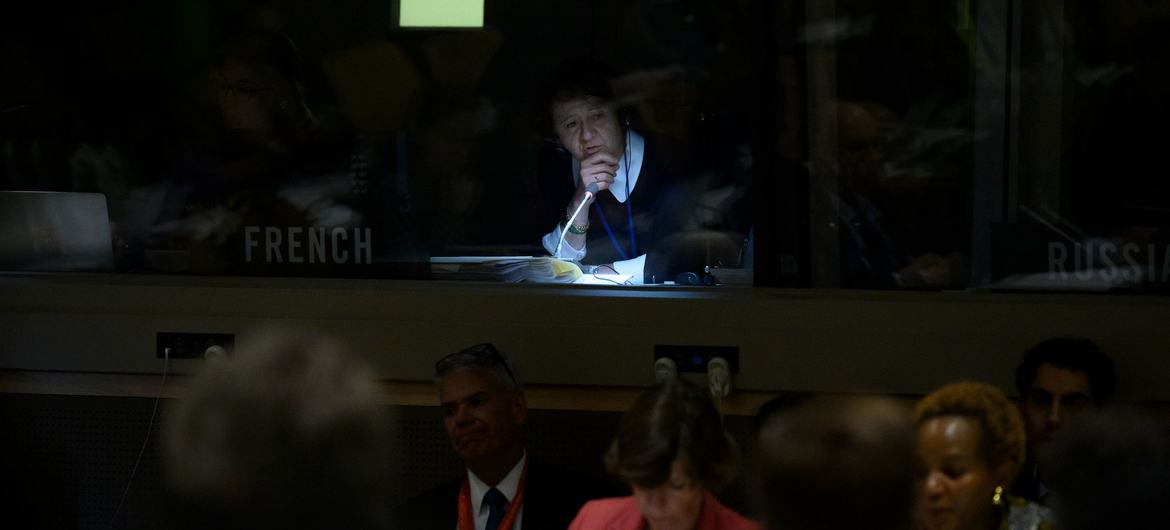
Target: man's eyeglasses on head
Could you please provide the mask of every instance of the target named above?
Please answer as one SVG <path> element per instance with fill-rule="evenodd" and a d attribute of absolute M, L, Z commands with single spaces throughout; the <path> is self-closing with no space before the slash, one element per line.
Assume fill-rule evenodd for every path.
<path fill-rule="evenodd" d="M 438 360 L 435 364 L 435 373 L 442 373 L 443 366 L 455 358 L 466 356 L 482 359 L 490 359 L 497 362 L 503 367 L 513 384 L 518 387 L 519 383 L 509 366 L 503 355 L 496 349 L 492 343 L 481 343 L 457 352 L 452 353 Z"/>

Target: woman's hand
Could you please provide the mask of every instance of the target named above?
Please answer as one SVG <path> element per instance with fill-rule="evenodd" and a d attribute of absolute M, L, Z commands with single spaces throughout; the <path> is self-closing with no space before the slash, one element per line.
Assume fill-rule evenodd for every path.
<path fill-rule="evenodd" d="M 608 189 L 615 179 L 618 163 L 615 157 L 607 153 L 600 151 L 583 159 L 580 164 L 580 181 L 579 188 L 583 189 L 592 184 L 596 184 L 599 191 Z"/>

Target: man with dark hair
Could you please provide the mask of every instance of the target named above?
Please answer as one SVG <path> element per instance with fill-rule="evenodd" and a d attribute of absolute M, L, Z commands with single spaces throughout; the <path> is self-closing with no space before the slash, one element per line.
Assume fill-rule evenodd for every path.
<path fill-rule="evenodd" d="M 1025 352 L 1016 372 L 1015 383 L 1019 396 L 1019 404 L 1027 432 L 1027 459 L 1012 488 L 1013 495 L 1043 504 L 1048 496 L 1048 491 L 1043 482 L 1040 468 L 1037 463 L 1053 436 L 1072 418 L 1095 411 L 1112 399 L 1115 386 L 1115 372 L 1113 362 L 1091 340 L 1080 338 L 1055 338 L 1046 340 Z"/>
<path fill-rule="evenodd" d="M 550 466 L 528 457 L 522 431 L 528 414 L 527 400 L 513 361 L 489 343 L 484 343 L 443 357 L 434 365 L 444 425 L 453 449 L 468 468 L 465 476 L 430 489 L 400 507 L 396 516 L 397 528 L 449 530 L 560 530 L 567 527 L 582 505 L 590 499 L 603 496 L 607 493 L 601 482 L 570 471 Z"/>
<path fill-rule="evenodd" d="M 594 60 L 581 59 L 565 62 L 554 72 L 539 95 L 536 125 L 557 148 L 555 153 L 541 161 L 539 186 L 545 215 L 541 225 L 551 229 L 541 240 L 549 254 L 565 260 L 587 262 L 599 272 L 633 275 L 635 283 L 661 283 L 688 269 L 700 269 L 702 264 L 680 264 L 679 238 L 695 208 L 695 203 L 660 148 L 632 128 L 628 113 L 622 110 L 610 86 L 612 76 Z M 586 193 L 592 187 L 596 193 Z"/>

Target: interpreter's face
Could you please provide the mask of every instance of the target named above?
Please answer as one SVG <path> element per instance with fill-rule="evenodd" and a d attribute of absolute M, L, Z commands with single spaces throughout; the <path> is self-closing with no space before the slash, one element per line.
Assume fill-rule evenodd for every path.
<path fill-rule="evenodd" d="M 841 103 L 838 109 L 838 143 L 841 174 L 848 184 L 861 192 L 867 192 L 881 180 L 884 160 L 880 144 L 879 125 L 874 115 L 860 105 L 848 103 Z"/>
<path fill-rule="evenodd" d="M 692 530 L 697 523 L 705 491 L 703 487 L 691 478 L 683 461 L 677 459 L 672 463 L 671 474 L 666 483 L 658 487 L 650 488 L 631 487 L 640 512 L 648 524 L 650 530 Z"/>
<path fill-rule="evenodd" d="M 1027 433 L 1029 450 L 1034 452 L 1043 447 L 1061 427 L 1071 419 L 1096 409 L 1097 405 L 1093 397 L 1090 381 L 1086 373 L 1062 368 L 1049 364 L 1041 364 L 1037 370 L 1036 376 L 1025 395 L 1021 397 L 1020 407 Z"/>
<path fill-rule="evenodd" d="M 218 104 L 227 129 L 241 131 L 262 131 L 272 128 L 275 106 L 275 94 L 273 88 L 254 68 L 242 61 L 229 56 L 212 76 L 218 92 Z"/>
<path fill-rule="evenodd" d="M 597 97 L 583 96 L 561 101 L 557 101 L 552 104 L 553 127 L 561 144 L 579 161 L 600 152 L 607 153 L 616 159 L 622 155 L 625 147 L 624 138 L 614 105 Z"/>
<path fill-rule="evenodd" d="M 923 530 L 972 530 L 990 528 L 994 514 L 993 499 L 996 486 L 1004 485 L 998 478 L 999 474 L 991 468 L 980 450 L 982 430 L 976 419 L 958 416 L 941 416 L 926 421 L 918 429 L 918 446 L 923 475 L 915 514 Z"/>
<path fill-rule="evenodd" d="M 454 450 L 461 459 L 470 463 L 505 457 L 508 451 L 520 445 L 520 429 L 526 417 L 527 407 L 523 394 L 502 388 L 481 371 L 465 370 L 443 376 L 439 382 L 439 397 L 445 429 Z"/>

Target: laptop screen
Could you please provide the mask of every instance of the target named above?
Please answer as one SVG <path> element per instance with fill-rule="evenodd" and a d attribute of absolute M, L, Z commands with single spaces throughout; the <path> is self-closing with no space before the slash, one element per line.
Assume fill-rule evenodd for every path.
<path fill-rule="evenodd" d="M 18 191 L 0 191 L 0 226 L 7 227 L 0 232 L 0 269 L 32 271 L 92 271 L 113 269 L 113 258 L 109 217 L 105 195 L 97 193 Z"/>

